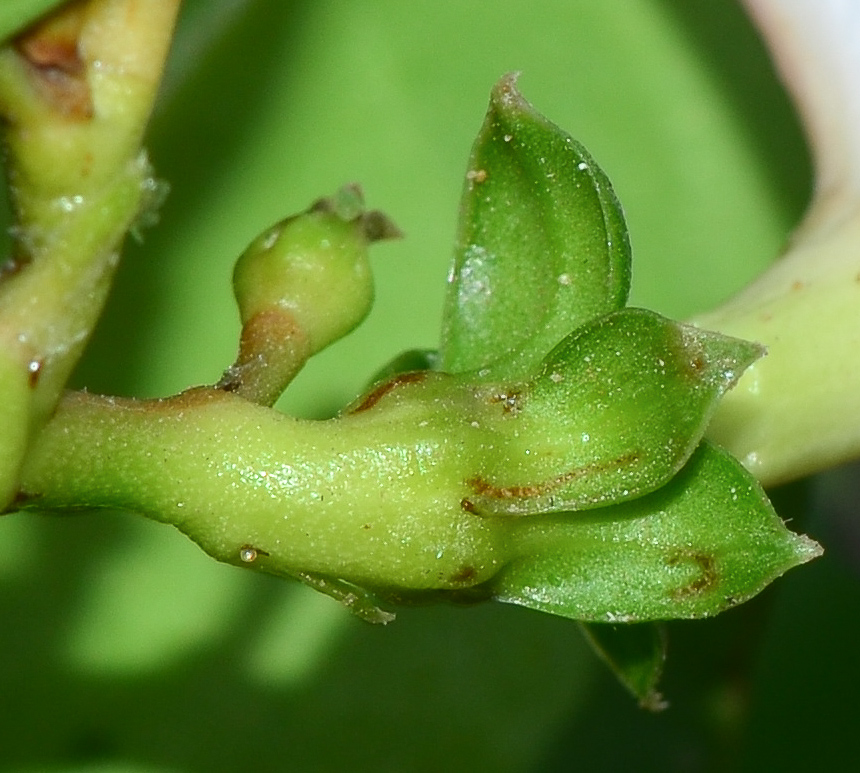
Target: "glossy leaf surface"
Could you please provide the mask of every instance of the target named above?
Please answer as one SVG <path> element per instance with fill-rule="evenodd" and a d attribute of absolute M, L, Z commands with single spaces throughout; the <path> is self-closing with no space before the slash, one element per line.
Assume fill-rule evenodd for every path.
<path fill-rule="evenodd" d="M 472 481 L 475 495 L 469 499 L 482 514 L 533 514 L 598 507 L 638 497 L 666 483 L 684 464 L 702 437 L 715 403 L 762 350 L 757 345 L 682 325 L 647 310 L 624 309 L 579 328 L 547 355 L 535 380 L 521 389 L 515 385 L 506 390 L 494 386 L 494 399 L 502 405 L 497 430 L 508 452 L 487 454 L 482 473 Z"/>
<path fill-rule="evenodd" d="M 518 530 L 512 537 L 520 543 L 520 555 L 494 581 L 496 599 L 584 621 L 605 622 L 635 622 L 675 618 L 695 618 L 713 615 L 747 600 L 787 570 L 820 555 L 822 549 L 809 538 L 789 532 L 756 482 L 732 456 L 704 442 L 681 473 L 657 492 L 633 502 L 579 514 L 575 519 L 566 514 L 517 520 Z"/>
<path fill-rule="evenodd" d="M 474 144 L 461 203 L 459 227 L 445 308 L 441 352 L 441 368 L 450 372 L 486 369 L 488 379 L 526 376 L 538 360 L 570 331 L 594 317 L 625 306 L 630 282 L 630 251 L 621 208 L 604 173 L 580 144 L 540 114 L 517 92 L 514 76 L 506 76 L 495 85 L 486 119 Z"/>

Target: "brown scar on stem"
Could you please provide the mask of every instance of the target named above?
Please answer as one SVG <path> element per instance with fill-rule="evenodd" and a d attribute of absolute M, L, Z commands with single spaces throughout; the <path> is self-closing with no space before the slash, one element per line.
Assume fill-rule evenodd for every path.
<path fill-rule="evenodd" d="M 0 266 L 0 281 L 17 274 L 23 270 L 28 265 L 32 262 L 32 257 L 22 253 L 8 257 Z"/>
<path fill-rule="evenodd" d="M 489 399 L 490 404 L 501 404 L 505 414 L 513 414 L 519 412 L 521 407 L 520 403 L 521 399 L 521 391 L 517 390 L 510 391 L 498 392 L 492 395 Z"/>
<path fill-rule="evenodd" d="M 90 88 L 86 76 L 86 66 L 80 52 L 79 37 L 85 23 L 84 2 L 74 2 L 31 27 L 15 40 L 15 48 L 27 64 L 36 86 L 56 111 L 73 119 L 82 121 L 92 118 L 94 110 Z"/>
<path fill-rule="evenodd" d="M 40 493 L 30 492 L 19 490 L 11 501 L 6 509 L 0 509 L 0 515 L 9 514 L 13 513 L 18 510 L 33 506 L 44 496 Z"/>
<path fill-rule="evenodd" d="M 367 394 L 358 405 L 348 413 L 355 414 L 368 410 L 374 406 L 386 395 L 390 392 L 404 385 L 412 383 L 419 383 L 427 378 L 427 371 L 416 371 L 400 374 L 376 387 Z"/>
<path fill-rule="evenodd" d="M 631 452 L 608 462 L 594 463 L 573 469 L 548 480 L 536 484 L 505 486 L 498 486 L 487 481 L 481 476 L 474 476 L 465 482 L 476 494 L 494 499 L 519 499 L 532 498 L 547 494 L 565 484 L 585 476 L 605 471 L 616 466 L 627 466 L 634 464 L 640 460 L 640 454 L 636 452 Z M 468 502 L 474 508 L 473 504 L 467 500 L 461 500 L 461 506 L 464 510 L 463 501 Z"/>
<path fill-rule="evenodd" d="M 239 392 L 254 386 L 270 373 L 270 363 L 280 366 L 285 381 L 283 389 L 310 356 L 308 339 L 306 335 L 292 314 L 281 308 L 270 308 L 256 313 L 243 324 L 236 361 L 224 371 L 215 388 L 225 392 Z"/>
<path fill-rule="evenodd" d="M 671 593 L 672 598 L 681 600 L 707 592 L 717 585 L 719 580 L 719 574 L 716 568 L 716 561 L 713 555 L 700 552 L 680 551 L 667 558 L 667 566 L 676 566 L 683 561 L 690 561 L 696 564 L 701 571 L 701 575 L 697 579 L 685 586 L 674 589 Z"/>
<path fill-rule="evenodd" d="M 469 582 L 475 579 L 477 575 L 477 571 L 475 567 L 467 565 L 465 565 L 458 570 L 455 574 L 450 577 L 450 581 L 454 583 L 464 583 Z"/>
<path fill-rule="evenodd" d="M 43 361 L 40 359 L 33 359 L 28 364 L 28 384 L 31 389 L 33 389 L 37 386 L 43 367 Z"/>

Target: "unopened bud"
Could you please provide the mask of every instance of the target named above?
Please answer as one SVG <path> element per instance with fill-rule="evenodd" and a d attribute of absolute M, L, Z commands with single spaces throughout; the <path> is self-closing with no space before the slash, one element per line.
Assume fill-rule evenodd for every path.
<path fill-rule="evenodd" d="M 237 262 L 233 275 L 234 289 L 243 325 L 238 361 L 224 375 L 219 386 L 261 404 L 272 404 L 309 357 L 350 332 L 365 318 L 371 307 L 374 293 L 367 248 L 372 242 L 401 235 L 399 231 L 380 211 L 365 211 L 361 190 L 356 186 L 345 186 L 332 197 L 319 200 L 304 213 L 288 218 L 269 229 L 252 242 Z"/>
<path fill-rule="evenodd" d="M 316 202 L 308 211 L 280 222 L 255 239 L 238 261 L 234 271 L 234 288 L 243 324 L 259 313 L 276 308 L 288 311 L 308 339 L 313 354 L 347 334 L 365 318 L 373 302 L 373 283 L 367 252 L 369 243 L 399 235 L 399 230 L 379 212 L 365 212 L 361 192 L 357 185 L 341 188 L 335 196 Z"/>

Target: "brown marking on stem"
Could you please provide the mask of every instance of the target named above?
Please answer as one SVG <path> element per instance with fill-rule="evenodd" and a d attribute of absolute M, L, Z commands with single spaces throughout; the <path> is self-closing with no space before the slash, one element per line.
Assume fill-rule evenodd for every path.
<path fill-rule="evenodd" d="M 308 338 L 293 315 L 285 309 L 274 307 L 258 312 L 246 320 L 242 328 L 237 358 L 234 364 L 227 368 L 215 387 L 221 391 L 235 393 L 254 402 L 267 405 L 273 404 L 310 356 L 311 352 Z"/>
<path fill-rule="evenodd" d="M 477 514 L 477 509 L 473 502 L 467 498 L 463 498 L 460 502 L 460 506 L 462 510 L 468 513 L 473 514 Z"/>
<path fill-rule="evenodd" d="M 0 264 L 0 282 L 8 278 L 17 274 L 25 268 L 28 264 L 32 262 L 32 257 L 23 253 L 16 254 L 8 258 Z"/>
<path fill-rule="evenodd" d="M 94 111 L 91 92 L 87 78 L 86 66 L 79 47 L 79 38 L 85 22 L 85 3 L 80 1 L 71 3 L 25 31 L 15 42 L 16 49 L 28 65 L 36 87 L 56 111 L 72 119 L 83 121 L 92 118 Z"/>
<path fill-rule="evenodd" d="M 28 364 L 28 384 L 31 389 L 35 388 L 37 386 L 43 367 L 43 361 L 37 358 L 32 360 Z"/>
<path fill-rule="evenodd" d="M 701 571 L 700 576 L 688 585 L 673 590 L 670 595 L 675 599 L 681 600 L 704 593 L 716 586 L 719 580 L 719 574 L 716 567 L 716 558 L 710 554 L 699 552 L 680 550 L 669 557 L 666 562 L 668 566 L 676 566 L 682 562 L 694 562 Z"/>
<path fill-rule="evenodd" d="M 454 574 L 450 578 L 450 582 L 455 583 L 467 583 L 473 581 L 477 575 L 477 570 L 475 567 L 468 565 L 464 565 Z"/>
<path fill-rule="evenodd" d="M 475 476 L 467 480 L 466 484 L 478 495 L 500 500 L 532 498 L 547 494 L 565 484 L 588 475 L 604 472 L 614 467 L 623 467 L 632 465 L 640 460 L 640 454 L 636 452 L 631 452 L 608 462 L 597 462 L 572 469 L 553 478 L 534 484 L 506 486 L 499 486 L 487 481 L 481 476 Z"/>
<path fill-rule="evenodd" d="M 391 379 L 377 386 L 366 395 L 357 406 L 349 411 L 350 414 L 355 414 L 363 412 L 373 407 L 387 394 L 404 385 L 414 383 L 419 383 L 427 378 L 427 371 L 414 371 L 397 375 Z"/>
<path fill-rule="evenodd" d="M 27 508 L 37 503 L 44 496 L 40 493 L 19 490 L 14 497 L 5 510 L 0 510 L 0 515 L 14 512 L 17 510 Z"/>
<path fill-rule="evenodd" d="M 519 412 L 521 408 L 521 390 L 511 390 L 494 393 L 489 399 L 489 404 L 501 404 L 504 414 L 515 414 Z"/>

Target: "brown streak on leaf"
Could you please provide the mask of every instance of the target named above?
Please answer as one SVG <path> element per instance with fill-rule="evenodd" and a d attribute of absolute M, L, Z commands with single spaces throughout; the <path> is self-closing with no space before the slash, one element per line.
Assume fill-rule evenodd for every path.
<path fill-rule="evenodd" d="M 466 484 L 477 494 L 494 499 L 514 499 L 531 498 L 544 495 L 571 481 L 593 474 L 604 472 L 613 467 L 623 467 L 639 462 L 640 456 L 637 452 L 631 452 L 608 462 L 597 462 L 570 470 L 546 481 L 534 484 L 507 486 L 498 486 L 487 481 L 482 476 L 475 476 L 467 480 Z"/>
<path fill-rule="evenodd" d="M 671 556 L 667 559 L 667 566 L 675 566 L 684 561 L 695 563 L 701 571 L 701 575 L 688 585 L 673 590 L 671 596 L 676 599 L 684 599 L 707 592 L 718 584 L 719 577 L 714 556 L 706 553 L 681 550 Z"/>

